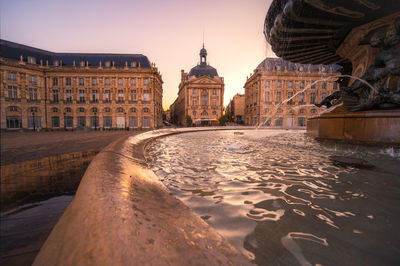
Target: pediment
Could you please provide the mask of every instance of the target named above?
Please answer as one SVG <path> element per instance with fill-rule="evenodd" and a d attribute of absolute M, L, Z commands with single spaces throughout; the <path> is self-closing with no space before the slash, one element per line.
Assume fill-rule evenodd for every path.
<path fill-rule="evenodd" d="M 222 82 L 219 82 L 216 80 L 208 76 L 202 76 L 200 77 L 195 79 L 190 82 L 192 84 L 219 84 Z"/>

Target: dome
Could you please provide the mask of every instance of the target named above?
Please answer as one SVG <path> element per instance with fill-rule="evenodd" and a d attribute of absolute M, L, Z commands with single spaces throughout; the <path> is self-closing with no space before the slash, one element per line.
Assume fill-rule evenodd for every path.
<path fill-rule="evenodd" d="M 202 76 L 208 76 L 212 78 L 216 76 L 218 76 L 217 70 L 213 67 L 208 65 L 204 65 L 200 64 L 202 65 L 198 65 L 192 68 L 189 73 L 189 76 L 194 76 L 197 78 L 201 77 Z"/>

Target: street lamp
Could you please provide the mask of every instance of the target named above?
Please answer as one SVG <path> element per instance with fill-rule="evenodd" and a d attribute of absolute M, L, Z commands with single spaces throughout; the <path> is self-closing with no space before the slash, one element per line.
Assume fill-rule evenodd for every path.
<path fill-rule="evenodd" d="M 32 115 L 33 127 L 34 132 L 36 130 L 35 125 L 35 113 L 36 112 L 32 111 Z"/>
<path fill-rule="evenodd" d="M 97 115 L 95 111 L 94 113 L 94 127 L 96 131 L 97 129 L 97 116 L 95 115 Z"/>
<path fill-rule="evenodd" d="M 128 113 L 124 112 L 125 118 L 124 123 L 125 121 L 125 130 L 127 130 L 126 125 L 127 124 L 126 121 L 126 114 Z"/>
<path fill-rule="evenodd" d="M 64 117 L 64 131 L 66 131 L 66 113 L 65 112 L 63 113 Z"/>

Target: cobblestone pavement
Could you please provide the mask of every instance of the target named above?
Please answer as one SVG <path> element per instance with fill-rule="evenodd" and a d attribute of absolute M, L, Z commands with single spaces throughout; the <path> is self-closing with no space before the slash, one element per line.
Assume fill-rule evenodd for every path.
<path fill-rule="evenodd" d="M 131 131 L 76 131 L 38 132 L 1 132 L 1 165 L 11 164 L 56 155 L 82 151 L 97 150 L 99 151 L 113 141 L 123 136 L 134 135 L 144 132 L 143 130 L 138 130 L 134 131 L 130 130 Z"/>

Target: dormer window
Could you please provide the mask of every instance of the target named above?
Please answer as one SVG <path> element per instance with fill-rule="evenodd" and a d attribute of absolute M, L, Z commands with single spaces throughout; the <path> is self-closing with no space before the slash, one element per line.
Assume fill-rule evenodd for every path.
<path fill-rule="evenodd" d="M 53 66 L 59 66 L 59 61 L 58 60 L 54 60 L 53 62 Z"/>
<path fill-rule="evenodd" d="M 105 67 L 111 67 L 111 61 L 105 61 Z"/>
<path fill-rule="evenodd" d="M 132 61 L 130 64 L 131 67 L 137 67 L 137 62 L 136 61 Z"/>
<path fill-rule="evenodd" d="M 83 60 L 79 62 L 80 67 L 84 67 L 85 65 L 85 60 L 84 62 Z"/>
<path fill-rule="evenodd" d="M 36 64 L 36 58 L 31 56 L 28 56 L 27 58 L 27 62 L 31 64 Z"/>

